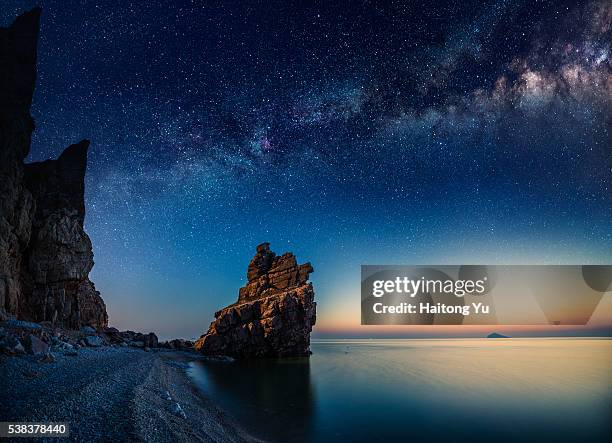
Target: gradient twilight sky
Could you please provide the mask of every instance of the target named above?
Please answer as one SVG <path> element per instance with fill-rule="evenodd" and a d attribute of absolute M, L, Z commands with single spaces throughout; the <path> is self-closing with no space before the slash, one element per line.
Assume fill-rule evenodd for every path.
<path fill-rule="evenodd" d="M 312 261 L 319 319 L 314 336 L 370 334 L 358 325 L 360 264 L 465 263 L 612 263 L 612 153 L 610 133 L 612 109 L 612 7 L 610 1 L 522 1 L 298 2 L 213 2 L 201 0 L 84 1 L 68 0 L 2 0 L 0 25 L 7 25 L 20 13 L 37 5 L 43 6 L 39 47 L 39 78 L 32 111 L 37 124 L 29 160 L 55 158 L 68 145 L 86 137 L 92 139 L 86 183 L 86 229 L 93 242 L 96 263 L 91 276 L 107 305 L 111 324 L 121 329 L 154 330 L 162 337 L 194 337 L 206 330 L 215 310 L 235 300 L 246 278 L 246 267 L 258 243 L 269 241 L 276 252 L 293 251 L 301 262 Z M 612 325 L 612 302 L 607 294 L 595 324 Z M 427 334 L 432 331 L 401 328 L 389 333 Z"/>

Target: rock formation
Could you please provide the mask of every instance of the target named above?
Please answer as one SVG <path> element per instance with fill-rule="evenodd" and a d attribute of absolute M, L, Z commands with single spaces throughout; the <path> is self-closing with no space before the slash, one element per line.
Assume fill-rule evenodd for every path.
<path fill-rule="evenodd" d="M 35 126 L 30 111 L 36 76 L 36 63 L 40 8 L 21 15 L 10 28 L 0 28 L 0 166 L 0 320 L 12 317 L 37 322 L 46 321 L 76 329 L 84 325 L 103 327 L 108 323 L 105 305 L 88 276 L 93 264 L 93 254 L 90 240 L 83 228 L 85 212 L 84 201 L 84 180 L 89 142 L 85 140 L 67 148 L 59 159 L 25 165 L 23 161 L 29 153 L 32 132 Z"/>
<path fill-rule="evenodd" d="M 78 349 L 85 347 L 97 348 L 106 346 L 119 347 L 130 347 L 147 351 L 161 346 L 155 333 L 144 334 L 131 331 L 121 331 L 111 327 L 101 327 L 96 330 L 89 326 L 83 326 L 80 330 L 66 329 L 48 322 L 37 323 L 19 320 L 0 321 L 0 354 L 12 356 L 27 354 L 39 354 L 58 353 L 71 356 L 78 356 Z M 179 349 L 178 345 L 172 349 Z M 189 350 L 185 347 L 180 349 Z"/>
<path fill-rule="evenodd" d="M 288 252 L 279 257 L 269 249 L 269 243 L 263 243 L 257 247 L 257 252 L 248 266 L 247 275 L 248 283 L 239 290 L 239 298 L 237 302 L 217 312 L 208 332 L 195 343 L 195 350 L 208 355 L 222 355 L 236 358 L 306 356 L 310 354 L 310 333 L 316 319 L 316 306 L 312 284 L 308 282 L 309 274 L 314 271 L 310 263 L 298 265 L 295 256 Z"/>

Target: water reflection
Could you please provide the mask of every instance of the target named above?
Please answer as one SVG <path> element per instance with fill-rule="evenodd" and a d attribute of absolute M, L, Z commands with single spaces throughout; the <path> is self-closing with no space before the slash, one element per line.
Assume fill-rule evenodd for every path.
<path fill-rule="evenodd" d="M 254 435 L 275 442 L 303 441 L 310 442 L 346 441 L 355 442 L 394 441 L 515 442 L 612 442 L 612 340 L 580 339 L 511 339 L 505 340 L 467 339 L 446 340 L 378 340 L 323 342 L 313 343 L 313 356 L 309 359 L 244 361 L 235 363 L 202 362 L 192 365 L 191 376 L 201 389 Z"/>
<path fill-rule="evenodd" d="M 310 362 L 308 358 L 291 359 L 269 359 L 228 362 L 192 362 L 191 374 L 201 388 L 223 408 L 231 412 L 241 425 L 258 437 L 269 439 L 273 439 L 281 433 L 286 440 L 310 440 L 315 400 L 314 390 L 311 385 Z"/>

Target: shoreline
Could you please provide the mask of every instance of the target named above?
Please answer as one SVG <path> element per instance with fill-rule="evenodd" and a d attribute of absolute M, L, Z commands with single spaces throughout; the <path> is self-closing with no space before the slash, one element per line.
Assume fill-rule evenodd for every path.
<path fill-rule="evenodd" d="M 213 422 L 207 421 L 205 433 L 206 436 L 217 435 L 224 441 L 253 442 L 260 442 L 264 441 L 251 435 L 226 411 L 219 406 L 215 402 L 199 389 L 188 374 L 187 370 L 190 362 L 198 360 L 208 360 L 205 356 L 186 351 L 159 351 L 160 357 L 164 368 L 173 374 L 176 382 L 180 384 L 179 390 L 179 396 L 187 406 L 183 408 L 187 415 L 190 408 L 194 408 L 195 414 L 204 414 Z M 202 423 L 196 421 L 197 427 L 201 427 Z M 187 441 L 193 441 L 191 435 Z M 208 429 L 211 424 L 212 428 Z"/>
<path fill-rule="evenodd" d="M 0 391 L 0 418 L 4 421 L 53 421 L 70 423 L 70 441 L 142 441 L 159 442 L 176 441 L 181 442 L 204 441 L 253 442 L 262 441 L 253 437 L 193 384 L 186 371 L 188 362 L 204 358 L 187 352 L 163 350 L 147 351 L 128 348 L 103 347 L 95 349 L 82 349 L 77 356 L 56 355 L 55 360 L 49 363 L 40 362 L 38 357 L 31 355 L 16 357 L 0 356 L 0 378 L 4 381 Z"/>

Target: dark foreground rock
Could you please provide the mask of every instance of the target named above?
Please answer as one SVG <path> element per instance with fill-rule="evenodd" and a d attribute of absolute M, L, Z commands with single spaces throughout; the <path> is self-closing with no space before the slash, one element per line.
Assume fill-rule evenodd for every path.
<path fill-rule="evenodd" d="M 309 274 L 314 271 L 310 263 L 299 265 L 292 253 L 288 253 L 278 256 L 269 249 L 269 243 L 258 245 L 256 254 L 249 264 L 247 273 L 248 283 L 240 289 L 238 302 L 217 312 L 208 332 L 195 342 L 195 350 L 206 355 L 221 355 L 235 358 L 308 356 L 310 352 L 310 334 L 316 320 L 316 306 L 312 284 L 308 282 Z"/>
<path fill-rule="evenodd" d="M 108 320 L 105 304 L 88 277 L 94 263 L 91 242 L 83 227 L 85 214 L 84 197 L 84 182 L 89 141 L 84 140 L 67 148 L 58 159 L 23 165 L 30 149 L 31 135 L 35 127 L 30 111 L 36 78 L 36 67 L 40 9 L 37 8 L 20 16 L 10 28 L 0 28 L 0 159 L 0 273 L 0 320 L 14 318 L 38 322 L 47 321 L 70 328 L 77 329 L 84 325 L 103 327 L 107 325 Z"/>

